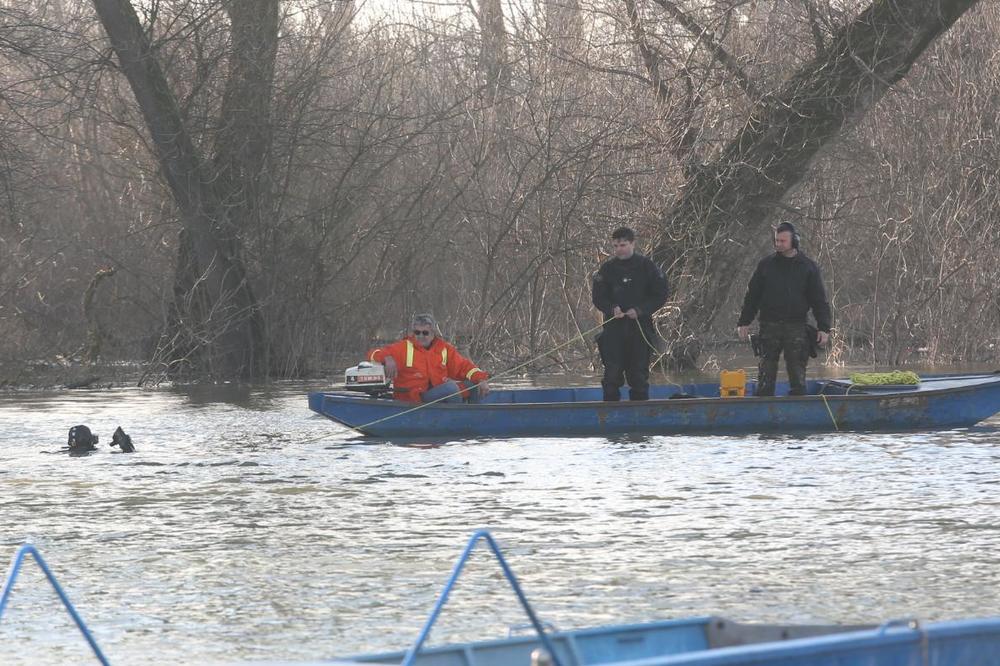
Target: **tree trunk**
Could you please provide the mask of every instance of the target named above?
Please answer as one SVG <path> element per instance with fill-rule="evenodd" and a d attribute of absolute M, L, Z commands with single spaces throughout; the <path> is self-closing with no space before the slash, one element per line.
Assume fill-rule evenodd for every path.
<path fill-rule="evenodd" d="M 582 11 L 579 0 L 544 0 L 545 33 L 546 37 L 557 52 L 575 56 L 585 49 L 585 34 Z"/>
<path fill-rule="evenodd" d="M 731 268 L 739 266 L 743 251 L 740 243 L 728 242 L 735 235 L 745 237 L 762 234 L 779 201 L 803 179 L 809 165 L 822 148 L 834 140 L 845 126 L 856 124 L 911 67 L 936 38 L 948 30 L 978 0 L 878 0 L 838 33 L 825 52 L 794 74 L 781 91 L 757 104 L 740 134 L 730 142 L 718 160 L 699 169 L 682 190 L 676 202 L 663 218 L 664 233 L 652 253 L 654 260 L 669 268 L 680 300 L 681 324 L 672 343 L 672 358 L 678 366 L 693 366 L 700 352 L 699 337 L 709 330 L 738 277 Z M 697 229 L 692 247 L 679 249 L 669 239 L 671 231 Z"/>
<path fill-rule="evenodd" d="M 169 187 L 187 235 L 198 272 L 196 283 L 206 296 L 208 308 L 198 312 L 199 320 L 190 330 L 197 330 L 199 370 L 217 378 L 250 378 L 264 373 L 259 358 L 264 346 L 257 303 L 249 286 L 244 266 L 238 255 L 238 240 L 232 232 L 233 227 L 184 125 L 175 99 L 159 64 L 152 53 L 150 43 L 129 0 L 91 0 L 133 91 L 149 131 L 160 167 Z"/>
<path fill-rule="evenodd" d="M 477 16 L 481 34 L 480 60 L 479 65 L 484 78 L 485 96 L 492 104 L 503 98 L 503 94 L 509 86 L 511 73 L 508 58 L 508 39 L 500 0 L 480 0 Z"/>
<path fill-rule="evenodd" d="M 87 340 L 82 357 L 83 362 L 91 364 L 98 362 L 101 356 L 102 348 L 108 336 L 98 314 L 94 308 L 94 302 L 99 284 L 105 279 L 114 275 L 116 270 L 112 267 L 97 270 L 86 290 L 83 299 L 83 312 L 88 326 Z"/>
<path fill-rule="evenodd" d="M 226 211 L 225 219 L 232 227 L 229 231 L 230 238 L 238 238 L 241 228 L 259 223 L 269 205 L 267 200 L 269 171 L 268 160 L 272 142 L 270 101 L 274 74 L 279 16 L 277 0 L 235 0 L 225 4 L 231 27 L 231 47 L 229 59 L 229 71 L 220 114 L 220 125 L 215 144 L 215 185 Z"/>

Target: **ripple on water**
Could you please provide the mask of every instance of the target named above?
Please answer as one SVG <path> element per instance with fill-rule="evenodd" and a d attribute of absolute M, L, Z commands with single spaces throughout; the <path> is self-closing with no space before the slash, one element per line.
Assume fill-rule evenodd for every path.
<path fill-rule="evenodd" d="M 1000 595 L 996 485 L 1000 482 L 1000 422 L 947 433 L 768 438 L 678 437 L 484 440 L 398 446 L 360 438 L 308 414 L 303 389 L 280 390 L 114 391 L 10 396 L 0 402 L 0 543 L 9 549 L 31 539 L 41 550 L 114 663 L 146 663 L 151 653 L 168 663 L 312 658 L 403 647 L 412 641 L 471 530 L 491 528 L 540 613 L 559 627 L 717 613 L 745 620 L 854 622 L 912 615 L 927 619 L 994 614 Z M 5 619 L 0 663 L 12 664 L 29 652 L 35 665 L 84 661 L 88 656 L 37 571 L 25 568 Z M 450 602 L 436 640 L 496 637 L 524 620 L 486 552 L 477 551 Z M 103 437 L 121 423 L 137 443 L 137 454 L 112 456 L 104 449 L 82 460 L 43 454 L 27 442 L 64 441 L 67 426 L 86 422 Z"/>

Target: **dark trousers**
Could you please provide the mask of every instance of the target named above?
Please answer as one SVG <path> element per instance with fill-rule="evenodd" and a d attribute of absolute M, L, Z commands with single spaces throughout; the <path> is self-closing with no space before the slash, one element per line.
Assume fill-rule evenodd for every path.
<path fill-rule="evenodd" d="M 640 320 L 624 318 L 607 321 L 598 340 L 598 345 L 604 367 L 604 374 L 602 379 L 603 397 L 605 401 L 620 401 L 620 388 L 628 381 L 630 400 L 649 400 L 649 364 L 652 350 L 646 340 L 653 341 L 651 325 L 639 324 Z M 641 325 L 645 326 L 643 330 L 639 330 Z"/>
<path fill-rule="evenodd" d="M 804 395 L 806 391 L 805 381 L 807 364 L 809 356 L 809 348 L 804 322 L 760 322 L 759 336 L 761 352 L 759 359 L 758 375 L 755 396 L 774 396 L 778 368 L 779 358 L 783 353 L 790 386 L 789 395 Z"/>

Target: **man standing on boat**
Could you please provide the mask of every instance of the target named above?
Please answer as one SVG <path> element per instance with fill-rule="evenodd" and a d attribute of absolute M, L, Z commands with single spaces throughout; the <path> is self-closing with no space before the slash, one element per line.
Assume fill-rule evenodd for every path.
<path fill-rule="evenodd" d="M 825 292 L 819 266 L 799 250 L 799 237 L 793 225 L 783 221 L 774 232 L 774 253 L 760 261 L 749 282 L 737 328 L 738 335 L 745 341 L 748 337 L 751 323 L 759 312 L 759 344 L 760 352 L 756 396 L 774 396 L 780 354 L 784 354 L 790 387 L 789 395 L 804 395 L 806 391 L 805 379 L 807 362 L 813 345 L 821 347 L 827 344 L 831 328 L 831 311 Z M 811 310 L 816 321 L 816 328 L 807 324 L 807 314 Z"/>
<path fill-rule="evenodd" d="M 592 293 L 593 304 L 605 315 L 603 329 L 598 339 L 598 345 L 604 369 L 602 381 L 604 401 L 620 401 L 620 388 L 628 381 L 630 400 L 649 400 L 649 367 L 653 343 L 657 336 L 651 315 L 665 304 L 669 294 L 667 282 L 663 272 L 648 258 L 635 251 L 635 235 L 632 229 L 623 227 L 614 231 L 611 238 L 614 256 L 601 265 L 593 280 Z"/>
<path fill-rule="evenodd" d="M 456 348 L 438 335 L 438 328 L 433 316 L 429 314 L 417 314 L 412 318 L 408 334 L 403 339 L 386 346 L 370 350 L 366 356 L 369 361 L 384 364 L 387 379 L 393 381 L 394 399 L 414 402 L 462 402 L 464 398 L 470 402 L 478 402 L 489 393 L 488 374 L 458 352 Z"/>

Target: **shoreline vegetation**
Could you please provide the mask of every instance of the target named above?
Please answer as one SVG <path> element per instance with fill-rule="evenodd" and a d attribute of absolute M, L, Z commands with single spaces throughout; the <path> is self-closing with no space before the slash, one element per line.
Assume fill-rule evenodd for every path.
<path fill-rule="evenodd" d="M 97 390 L 135 387 L 154 389 L 162 386 L 235 383 L 230 381 L 216 381 L 200 377 L 170 378 L 164 371 L 155 372 L 144 362 L 87 363 L 59 358 L 54 360 L 8 361 L 0 362 L 0 392 L 68 390 Z M 986 359 L 980 362 L 964 363 L 934 363 L 925 358 L 915 357 L 911 362 L 897 366 L 873 365 L 862 358 L 844 363 L 822 352 L 820 357 L 811 361 L 807 373 L 807 378 L 846 377 L 853 371 L 910 371 L 920 373 L 968 372 L 973 373 L 1000 371 L 1000 364 Z M 742 345 L 728 344 L 705 351 L 702 367 L 680 371 L 661 363 L 653 366 L 651 377 L 653 384 L 668 381 L 712 381 L 721 370 L 746 369 L 749 381 L 755 378 L 756 359 Z M 600 384 L 600 368 L 596 360 L 590 363 L 581 362 L 547 367 L 535 366 L 501 377 L 499 384 L 566 385 L 577 383 Z M 327 365 L 297 377 L 289 378 L 235 382 L 240 384 L 265 386 L 277 382 L 294 382 L 335 387 L 342 384 L 344 371 L 362 360 L 363 352 L 356 354 L 341 354 Z M 515 360 L 492 369 L 494 375 L 519 364 Z M 779 378 L 785 375 L 779 370 Z"/>
<path fill-rule="evenodd" d="M 544 356 L 530 371 L 551 372 L 589 367 L 596 355 L 588 342 L 548 351 L 595 326 L 590 278 L 607 254 L 610 231 L 623 225 L 637 230 L 638 249 L 664 268 L 672 295 L 657 317 L 669 369 L 696 372 L 723 357 L 717 341 L 730 339 L 753 265 L 772 250 L 772 228 L 782 221 L 795 224 L 805 253 L 822 268 L 837 333 L 829 361 L 892 368 L 917 363 L 1000 362 L 1000 266 L 989 249 L 1000 246 L 1000 106 L 1000 5 L 972 0 L 813 0 L 796 3 L 713 0 L 487 0 L 455 5 L 446 17 L 426 3 L 398 1 L 381 17 L 352 0 L 331 3 L 269 0 L 178 2 L 8 0 L 0 12 L 0 158 L 0 359 L 47 359 L 14 368 L 2 382 L 118 383 L 115 361 L 143 360 L 137 381 L 256 382 L 310 376 L 336 365 L 330 359 L 392 335 L 416 313 L 432 312 L 448 338 L 480 363 L 495 367 Z M 58 368 L 60 356 L 111 369 L 98 372 Z"/>

